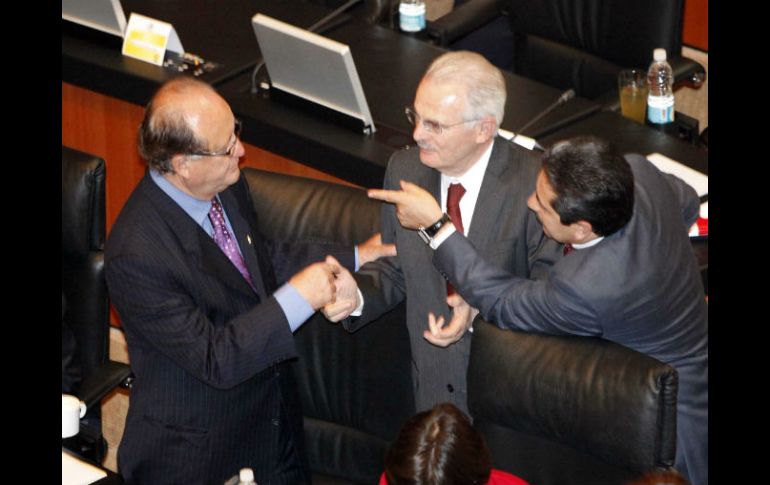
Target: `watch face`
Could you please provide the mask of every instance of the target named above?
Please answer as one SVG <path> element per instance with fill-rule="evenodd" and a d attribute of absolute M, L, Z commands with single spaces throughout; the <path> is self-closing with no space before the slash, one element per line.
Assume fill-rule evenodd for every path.
<path fill-rule="evenodd" d="M 434 237 L 443 225 L 450 221 L 448 214 L 444 213 L 440 219 L 435 223 L 426 229 L 427 234 L 431 237 Z"/>

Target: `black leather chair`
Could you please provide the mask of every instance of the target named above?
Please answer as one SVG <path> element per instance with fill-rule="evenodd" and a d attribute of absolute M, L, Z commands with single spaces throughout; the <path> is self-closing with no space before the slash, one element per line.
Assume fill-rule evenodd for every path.
<path fill-rule="evenodd" d="M 653 48 L 665 48 L 677 83 L 687 82 L 699 86 L 705 78 L 705 70 L 700 64 L 681 56 L 684 0 L 653 0 L 634 4 L 623 0 L 577 0 L 569 2 L 558 0 L 507 0 L 511 27 L 514 34 L 514 72 L 563 89 L 574 87 L 578 95 L 592 99 L 609 100 L 617 97 L 617 73 L 624 68 L 646 68 L 651 64 Z"/>
<path fill-rule="evenodd" d="M 491 451 L 494 466 L 512 472 L 535 485 L 621 485 L 647 471 L 670 469 L 674 463 L 676 443 L 676 410 L 678 378 L 675 368 L 618 344 L 596 338 L 549 336 L 501 329 L 480 319 L 475 323 L 468 378 L 470 410 Z"/>
<path fill-rule="evenodd" d="M 411 376 L 411 354 L 405 320 L 405 311 L 403 303 L 378 320 L 352 334 L 317 313 L 294 334 L 300 356 L 294 367 L 303 407 L 306 446 L 315 485 L 376 483 L 383 469 L 385 452 L 405 420 L 415 413 Z M 379 203 L 368 199 L 364 190 L 326 182 L 245 168 L 243 172 L 249 182 L 252 201 L 266 236 L 277 241 L 303 241 L 332 242 L 351 245 L 362 242 L 379 230 Z"/>
<path fill-rule="evenodd" d="M 459 39 L 475 29 L 483 28 L 494 16 L 504 15 L 508 18 L 513 41 L 510 71 L 561 89 L 574 88 L 579 96 L 599 101 L 614 109 L 619 107 L 617 91 L 617 74 L 622 68 L 647 68 L 652 61 L 653 48 L 665 47 L 674 72 L 675 87 L 686 83 L 698 88 L 705 78 L 705 68 L 696 62 L 681 56 L 684 0 L 652 0 L 635 4 L 622 0 L 474 0 L 429 25 L 428 31 L 440 45 L 451 47 Z M 507 34 L 502 42 L 509 42 Z"/>
<path fill-rule="evenodd" d="M 109 340 L 109 310 L 108 295 L 103 271 L 104 266 L 105 216 L 105 162 L 100 158 L 62 146 L 62 291 L 66 306 L 63 316 L 64 323 L 74 334 L 74 360 L 80 364 L 82 379 L 72 392 L 85 402 L 88 410 L 81 422 L 80 433 L 74 437 L 63 440 L 63 445 L 75 452 L 98 463 L 104 460 L 106 445 L 101 432 L 100 400 L 119 385 L 129 386 L 131 373 L 129 366 L 108 360 Z"/>

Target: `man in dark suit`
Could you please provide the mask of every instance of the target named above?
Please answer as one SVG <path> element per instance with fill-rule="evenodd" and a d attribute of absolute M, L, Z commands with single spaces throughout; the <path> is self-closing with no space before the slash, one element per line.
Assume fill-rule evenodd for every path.
<path fill-rule="evenodd" d="M 699 201 L 695 191 L 678 178 L 659 171 L 641 155 L 620 155 L 607 143 L 596 138 L 578 138 L 557 143 L 545 153 L 534 191 L 527 203 L 540 220 L 546 235 L 564 244 L 566 253 L 543 280 L 532 281 L 512 275 L 484 258 L 471 242 L 448 225 L 436 235 L 434 264 L 456 287 L 459 293 L 487 319 L 507 328 L 551 334 L 594 336 L 611 340 L 670 364 L 679 372 L 679 392 L 677 406 L 677 450 L 675 467 L 695 485 L 708 484 L 708 313 L 695 256 L 686 232 L 698 217 Z M 400 192 L 371 191 L 373 197 L 397 204 L 401 224 L 415 229 L 434 222 L 443 212 L 430 193 L 412 184 Z M 435 329 L 443 325 L 443 317 L 429 316 L 429 326 Z M 467 313 L 455 319 L 467 319 Z"/>
<path fill-rule="evenodd" d="M 258 483 L 285 484 L 310 483 L 302 437 L 302 420 L 296 388 L 288 362 L 297 356 L 292 334 L 312 313 L 335 298 L 334 276 L 347 271 L 329 254 L 333 251 L 346 267 L 354 267 L 353 248 L 272 244 L 262 238 L 245 179 L 237 166 L 245 150 L 239 140 L 240 127 L 226 102 L 210 86 L 191 78 L 179 78 L 163 85 L 148 105 L 140 130 L 139 148 L 150 169 L 126 203 L 112 229 L 106 248 L 106 276 L 111 298 L 123 324 L 135 379 L 124 433 L 118 456 L 120 471 L 130 484 L 220 484 L 244 467 L 251 467 Z"/>
<path fill-rule="evenodd" d="M 528 277 L 537 251 L 544 239 L 541 226 L 524 205 L 530 188 L 534 183 L 539 164 L 530 152 L 496 135 L 503 116 L 506 96 L 505 81 L 500 71 L 478 54 L 467 52 L 450 52 L 436 59 L 428 69 L 417 89 L 413 108 L 407 108 L 407 116 L 414 125 L 413 135 L 418 147 L 396 152 L 389 161 L 384 183 L 386 189 L 398 188 L 400 181 L 409 181 L 427 188 L 446 207 L 453 206 L 464 225 L 464 231 L 482 253 L 498 266 L 523 277 Z M 436 346 L 430 334 L 425 334 L 427 313 L 433 310 L 447 316 L 452 312 L 447 303 L 447 282 L 431 264 L 432 252 L 415 232 L 400 228 L 393 206 L 384 205 L 381 220 L 383 241 L 396 244 L 398 255 L 365 265 L 355 274 L 351 294 L 346 284 L 344 295 L 325 314 L 332 322 L 344 319 L 343 326 L 353 332 L 405 300 L 413 363 L 413 381 L 417 411 L 426 410 L 441 402 L 450 402 L 468 413 L 466 376 L 472 334 L 465 328 L 457 329 L 456 343 L 445 348 Z M 454 198 L 460 188 L 459 204 Z"/>

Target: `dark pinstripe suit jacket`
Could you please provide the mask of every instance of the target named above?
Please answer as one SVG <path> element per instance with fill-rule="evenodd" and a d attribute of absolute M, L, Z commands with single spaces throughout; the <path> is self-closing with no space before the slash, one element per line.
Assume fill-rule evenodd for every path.
<path fill-rule="evenodd" d="M 398 254 L 395 258 L 384 258 L 363 266 L 355 276 L 365 301 L 362 317 L 348 319 L 343 323 L 348 331 L 354 331 L 388 310 L 406 298 L 408 327 L 412 353 L 416 405 L 418 410 L 427 409 L 440 402 L 451 402 L 468 413 L 466 376 L 472 334 L 468 333 L 458 342 L 446 348 L 433 346 L 423 338 L 423 331 L 428 328 L 428 311 L 451 319 L 451 312 L 446 303 L 446 281 L 431 262 L 433 250 L 420 239 L 416 231 L 403 229 L 398 222 L 393 204 L 382 204 L 382 240 L 396 243 Z M 484 255 L 497 266 L 515 274 L 526 277 L 530 275 L 530 266 L 536 261 L 551 264 L 544 251 L 535 255 L 544 239 L 540 224 L 526 205 L 526 199 L 533 191 L 540 164 L 532 153 L 497 136 L 485 174 L 469 231 L 469 237 Z M 389 161 L 384 184 L 384 188 L 400 190 L 399 180 L 408 180 L 428 190 L 440 202 L 440 173 L 420 163 L 418 149 L 397 151 Z M 556 257 L 557 245 L 548 242 L 551 257 Z"/>
<path fill-rule="evenodd" d="M 252 467 L 259 484 L 290 484 L 310 482 L 302 442 L 302 416 L 288 360 L 298 356 L 286 317 L 272 294 L 278 283 L 311 261 L 320 261 L 331 248 L 323 246 L 272 249 L 261 237 L 244 178 L 219 194 L 258 292 L 253 291 L 212 239 L 146 175 L 128 200 L 112 230 L 106 248 L 106 275 L 110 294 L 125 331 L 131 363 L 136 378 L 118 458 L 120 470 L 127 482 L 151 485 L 174 484 L 220 484 L 244 466 Z M 347 267 L 353 263 L 352 248 L 345 251 L 332 251 Z"/>

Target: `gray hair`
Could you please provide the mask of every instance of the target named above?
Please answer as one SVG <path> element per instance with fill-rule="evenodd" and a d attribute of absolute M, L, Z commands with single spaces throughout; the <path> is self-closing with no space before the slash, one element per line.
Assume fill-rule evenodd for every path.
<path fill-rule="evenodd" d="M 430 77 L 431 81 L 460 83 L 466 87 L 467 104 L 465 116 L 466 120 L 478 119 L 487 116 L 494 116 L 499 127 L 503 119 L 507 94 L 505 80 L 500 70 L 485 59 L 482 55 L 468 51 L 457 51 L 447 53 L 434 60 L 425 73 L 423 80 Z"/>

